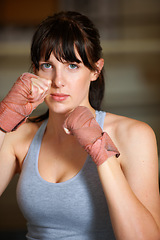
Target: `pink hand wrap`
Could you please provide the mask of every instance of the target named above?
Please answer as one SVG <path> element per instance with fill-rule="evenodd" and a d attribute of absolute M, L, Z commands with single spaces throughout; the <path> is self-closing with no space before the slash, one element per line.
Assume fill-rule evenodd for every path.
<path fill-rule="evenodd" d="M 81 106 L 79 106 L 68 116 L 64 123 L 64 128 L 67 128 L 70 132 L 70 134 L 74 135 L 78 140 L 79 142 L 92 158 L 96 165 L 98 166 L 105 162 L 109 157 L 114 156 L 119 157 L 120 154 L 109 136 L 106 132 L 102 132 L 101 128 L 88 108 Z"/>
<path fill-rule="evenodd" d="M 43 102 L 44 98 L 42 96 L 38 96 L 37 91 L 34 92 L 36 93 L 32 93 L 32 83 L 31 78 L 39 78 L 35 75 L 30 73 L 23 73 L 17 80 L 10 91 L 0 104 L 0 129 L 5 132 L 9 132 L 13 130 L 23 123 L 32 112 L 39 104 Z"/>

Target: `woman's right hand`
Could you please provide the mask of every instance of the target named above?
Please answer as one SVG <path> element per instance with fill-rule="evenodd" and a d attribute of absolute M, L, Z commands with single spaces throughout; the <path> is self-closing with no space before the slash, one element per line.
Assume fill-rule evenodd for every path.
<path fill-rule="evenodd" d="M 23 123 L 36 107 L 44 101 L 44 99 L 48 93 L 49 90 L 51 85 L 51 80 L 49 80 L 42 78 L 30 73 L 23 73 L 17 80 L 7 95 L 2 101 L 0 104 L 0 129 L 5 132 L 9 132 L 15 129 L 21 124 Z"/>

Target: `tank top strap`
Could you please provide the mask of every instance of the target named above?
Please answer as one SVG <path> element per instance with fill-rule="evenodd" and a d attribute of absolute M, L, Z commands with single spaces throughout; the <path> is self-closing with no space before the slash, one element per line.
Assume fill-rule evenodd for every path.
<path fill-rule="evenodd" d="M 39 141 L 41 141 L 43 137 L 46 127 L 47 123 L 48 123 L 48 119 L 44 120 L 44 121 L 39 128 L 35 136 L 37 138 L 38 138 Z"/>
<path fill-rule="evenodd" d="M 31 144 L 31 146 L 37 146 L 33 149 L 39 154 L 39 152 L 42 140 L 46 127 L 48 120 L 47 118 L 41 125 L 35 135 Z"/>
<path fill-rule="evenodd" d="M 100 111 L 96 110 L 96 120 L 102 129 L 103 129 L 104 121 L 106 114 L 106 112 L 102 111 Z"/>
<path fill-rule="evenodd" d="M 41 145 L 42 139 L 44 134 L 44 130 L 45 131 L 48 120 L 47 118 L 41 125 L 35 135 L 32 141 L 27 154 L 25 158 L 23 163 L 27 162 L 26 161 L 26 159 L 30 158 L 30 156 L 32 156 L 31 158 L 31 162 L 32 164 L 33 155 L 35 160 L 38 157 Z"/>

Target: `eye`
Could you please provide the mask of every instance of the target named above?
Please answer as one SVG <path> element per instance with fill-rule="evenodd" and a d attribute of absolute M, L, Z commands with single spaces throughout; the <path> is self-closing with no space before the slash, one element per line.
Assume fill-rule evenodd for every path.
<path fill-rule="evenodd" d="M 52 65 L 49 63 L 42 63 L 40 66 L 42 70 L 47 70 L 52 68 Z"/>
<path fill-rule="evenodd" d="M 78 65 L 76 64 L 69 64 L 69 68 L 72 69 L 77 69 L 78 67 Z"/>

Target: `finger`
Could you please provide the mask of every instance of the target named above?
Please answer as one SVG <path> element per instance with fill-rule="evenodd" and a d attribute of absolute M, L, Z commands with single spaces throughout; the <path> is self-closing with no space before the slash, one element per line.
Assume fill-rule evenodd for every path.
<path fill-rule="evenodd" d="M 31 90 L 31 94 L 30 101 L 35 101 L 45 97 L 47 95 L 51 85 L 50 80 L 47 80 L 47 83 L 45 79 L 45 83 L 40 80 L 41 81 L 37 81 L 34 79 L 32 80 L 31 78 L 32 83 Z"/>
<path fill-rule="evenodd" d="M 51 80 L 38 77 L 39 78 L 31 78 L 32 83 L 36 85 L 37 85 L 43 89 L 50 88 L 51 86 L 51 82 L 52 84 Z"/>
<path fill-rule="evenodd" d="M 38 105 L 40 105 L 42 102 L 43 104 L 44 98 L 41 99 L 35 102 L 32 102 L 33 111 Z"/>
<path fill-rule="evenodd" d="M 45 90 L 40 88 L 41 87 L 34 86 L 32 92 L 32 94 L 30 98 L 28 98 L 30 102 L 35 102 L 43 98 L 44 99 L 48 94 L 49 90 Z"/>

